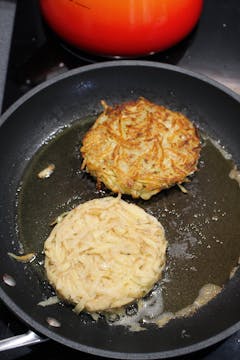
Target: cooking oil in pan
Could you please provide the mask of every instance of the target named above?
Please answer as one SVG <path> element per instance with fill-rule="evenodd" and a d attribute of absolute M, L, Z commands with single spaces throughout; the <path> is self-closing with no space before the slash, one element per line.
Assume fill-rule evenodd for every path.
<path fill-rule="evenodd" d="M 240 196 L 239 175 L 231 158 L 218 144 L 210 140 L 207 136 L 203 136 L 203 143 L 199 165 L 199 169 L 184 186 L 188 193 L 183 193 L 177 186 L 159 193 L 148 200 L 134 200 L 127 196 L 123 196 L 124 200 L 135 203 L 157 218 L 165 228 L 168 244 L 166 268 L 162 279 L 146 300 L 125 308 L 129 315 L 123 316 L 121 311 L 115 324 L 130 326 L 129 319 L 132 318 L 132 329 L 141 329 L 135 324 L 140 322 L 151 323 L 157 318 L 159 327 L 181 313 L 182 309 L 186 310 L 185 315 L 193 313 L 195 300 L 201 295 L 202 303 L 218 293 L 219 289 L 226 284 L 232 271 L 238 264 L 240 249 L 239 235 L 240 231 Z M 108 189 L 97 190 L 95 180 L 80 169 L 82 160 L 79 149 L 82 138 L 95 119 L 90 117 L 75 123 L 49 139 L 37 152 L 28 165 L 22 179 L 17 198 L 17 222 L 19 241 L 23 246 L 25 253 L 32 252 L 38 254 L 37 260 L 28 265 L 28 270 L 37 273 L 41 284 L 47 284 L 43 268 L 43 245 L 52 228 L 50 225 L 57 216 L 71 209 L 78 204 L 94 198 L 112 195 Z M 38 174 L 50 165 L 54 163 L 54 171 L 47 178 L 39 179 Z M 43 285 L 43 299 L 47 296 L 46 290 Z"/>

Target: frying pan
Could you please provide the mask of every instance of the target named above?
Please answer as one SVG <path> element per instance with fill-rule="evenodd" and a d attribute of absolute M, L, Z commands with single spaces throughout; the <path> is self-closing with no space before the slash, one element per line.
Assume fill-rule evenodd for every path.
<path fill-rule="evenodd" d="M 18 346 L 23 343 L 33 343 L 48 338 L 75 349 L 101 356 L 128 359 L 151 359 L 171 357 L 196 351 L 220 341 L 240 329 L 240 272 L 236 271 L 234 276 L 229 280 L 231 269 L 237 265 L 240 252 L 239 229 L 240 204 L 239 197 L 239 184 L 228 176 L 233 165 L 227 154 L 231 154 L 236 165 L 240 162 L 239 127 L 240 105 L 238 96 L 223 86 L 203 76 L 195 74 L 177 67 L 144 61 L 113 61 L 79 68 L 48 81 L 31 91 L 14 104 L 1 118 L 0 139 L 1 188 L 0 197 L 1 277 L 0 298 L 31 330 L 28 335 L 12 340 Z M 110 195 L 108 190 L 97 191 L 94 179 L 79 170 L 81 162 L 79 148 L 82 137 L 101 110 L 100 100 L 104 99 L 109 104 L 118 103 L 143 96 L 155 102 L 185 113 L 201 131 L 225 146 L 221 153 L 209 140 L 203 140 L 202 157 L 199 163 L 199 170 L 186 185 L 188 193 L 184 194 L 176 187 L 164 191 L 147 201 L 139 200 L 135 202 L 157 217 L 164 225 L 169 243 L 165 280 L 163 290 L 166 310 L 176 311 L 192 303 L 197 296 L 200 288 L 209 282 L 223 287 L 221 293 L 191 316 L 174 319 L 160 329 L 154 324 L 147 325 L 145 331 L 131 332 L 129 327 L 109 325 L 103 318 L 95 322 L 87 314 L 75 315 L 70 305 L 55 304 L 44 308 L 36 304 L 52 295 L 52 290 L 44 276 L 42 251 L 44 240 L 50 231 L 49 222 L 57 215 L 79 203 L 92 198 Z M 31 263 L 24 264 L 9 257 L 8 252 L 19 253 L 22 248 L 26 252 L 37 252 L 37 259 Z M 48 179 L 40 180 L 35 175 L 50 162 L 56 164 L 56 170 Z M 53 327 L 46 321 L 50 318 L 57 319 L 59 327 Z M 6 274 L 14 279 L 16 286 L 10 286 L 6 281 Z M 126 197 L 126 201 L 134 201 Z"/>

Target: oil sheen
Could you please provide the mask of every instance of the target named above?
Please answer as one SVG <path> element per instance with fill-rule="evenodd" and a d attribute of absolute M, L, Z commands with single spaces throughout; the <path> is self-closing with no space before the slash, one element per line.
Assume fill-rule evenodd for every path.
<path fill-rule="evenodd" d="M 182 310 L 192 306 L 188 314 L 192 313 L 192 308 L 196 309 L 196 300 L 208 290 L 208 295 L 203 298 L 210 300 L 208 283 L 212 285 L 212 298 L 218 293 L 220 288 L 228 282 L 231 271 L 238 265 L 240 250 L 239 234 L 240 230 L 240 196 L 239 175 L 231 156 L 224 151 L 205 135 L 202 139 L 202 150 L 197 172 L 183 185 L 188 193 L 184 193 L 176 186 L 165 190 L 154 196 L 149 200 L 134 200 L 127 196 L 123 196 L 124 200 L 137 204 L 160 221 L 165 229 L 168 242 L 167 257 L 167 264 L 161 281 L 146 299 L 148 307 L 140 300 L 134 311 L 128 315 L 128 320 L 119 315 L 116 321 L 130 327 L 129 318 L 135 316 L 133 323 L 140 323 L 142 329 L 144 322 L 157 323 L 160 327 L 170 318 L 178 316 Z M 49 139 L 40 148 L 29 162 L 22 179 L 17 196 L 17 224 L 19 239 L 25 253 L 33 252 L 38 254 L 38 261 L 33 261 L 29 266 L 42 282 L 46 282 L 43 266 L 43 244 L 52 229 L 50 225 L 56 217 L 77 205 L 91 199 L 112 195 L 110 191 L 104 188 L 99 191 L 96 187 L 96 181 L 91 176 L 80 170 L 82 161 L 79 149 L 85 132 L 89 129 L 95 119 L 91 117 L 76 122 Z M 44 179 L 38 178 L 37 174 L 51 164 L 55 166 L 52 175 Z M 134 325 L 136 331 L 139 327 Z"/>

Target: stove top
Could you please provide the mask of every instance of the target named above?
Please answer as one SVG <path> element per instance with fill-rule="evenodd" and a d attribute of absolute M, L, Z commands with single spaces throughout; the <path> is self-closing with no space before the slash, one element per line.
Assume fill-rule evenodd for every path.
<path fill-rule="evenodd" d="M 6 111 L 8 107 L 25 93 L 37 85 L 50 78 L 74 68 L 91 63 L 110 60 L 83 53 L 65 44 L 50 31 L 42 21 L 36 1 L 28 0 L 21 0 L 17 2 L 16 14 L 14 19 L 15 2 L 8 0 L 0 0 L 0 19 L 4 19 L 4 24 L 0 22 L 0 85 L 0 106 L 3 98 L 2 111 Z M 240 5 L 239 0 L 211 0 L 205 1 L 203 13 L 197 27 L 186 39 L 174 47 L 164 52 L 145 57 L 140 59 L 177 65 L 196 72 L 204 74 L 220 82 L 240 94 Z M 100 357 L 81 353 L 49 340 L 47 342 L 32 346 L 6 351 L 0 354 L 2 360 L 47 358 L 51 360 L 58 359 L 60 354 L 65 357 L 88 359 L 100 359 Z M 190 360 L 195 359 L 203 360 L 240 359 L 240 331 L 224 341 L 196 353 L 177 358 Z M 27 332 L 28 329 L 4 304 L 0 303 L 0 339 Z M 14 24 L 8 63 L 8 72 L 4 63 L 9 48 L 11 32 L 6 32 L 6 22 L 9 30 L 14 22 Z M 5 42 L 1 41 L 1 36 L 5 38 Z M 1 32 L 2 27 L 6 33 Z"/>

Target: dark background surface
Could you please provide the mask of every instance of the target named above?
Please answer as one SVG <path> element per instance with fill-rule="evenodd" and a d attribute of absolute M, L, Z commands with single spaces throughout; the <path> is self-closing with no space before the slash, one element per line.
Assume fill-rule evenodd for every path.
<path fill-rule="evenodd" d="M 205 0 L 203 13 L 196 29 L 182 42 L 167 51 L 144 58 L 149 60 L 177 65 L 206 75 L 222 83 L 240 94 L 240 0 Z M 73 68 L 93 62 L 107 60 L 84 54 L 74 49 L 66 50 L 59 40 L 43 25 L 37 5 L 37 0 L 19 0 L 17 9 L 4 96 L 3 110 L 7 109 L 12 103 L 33 87 L 54 76 Z M 52 360 L 58 359 L 60 355 L 74 359 L 99 359 L 99 357 L 80 353 L 49 340 L 48 342 L 28 347 L 8 351 L 0 354 L 0 359 L 7 360 L 22 359 L 26 360 L 44 358 Z M 202 360 L 229 359 L 240 359 L 240 331 L 231 337 L 220 343 L 202 351 L 177 358 L 189 360 L 196 359 Z M 5 305 L 0 303 L 0 339 L 26 332 L 28 328 L 10 312 Z"/>

